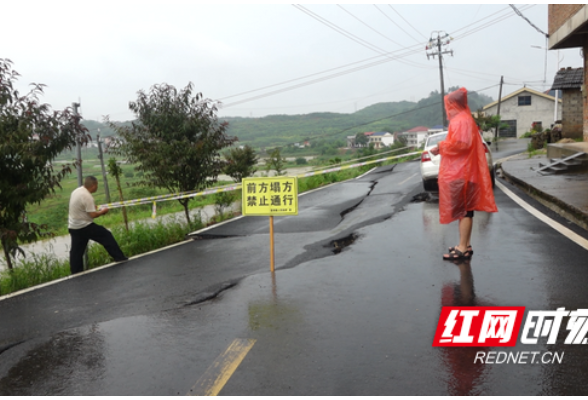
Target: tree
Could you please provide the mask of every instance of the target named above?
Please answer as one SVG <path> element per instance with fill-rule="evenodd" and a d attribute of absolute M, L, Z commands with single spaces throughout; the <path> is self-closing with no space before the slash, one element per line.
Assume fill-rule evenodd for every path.
<path fill-rule="evenodd" d="M 360 147 L 365 147 L 369 141 L 368 137 L 362 132 L 360 132 L 356 134 L 355 138 L 355 142 L 356 144 L 362 146 Z"/>
<path fill-rule="evenodd" d="M 224 172 L 237 182 L 241 182 L 243 178 L 246 178 L 254 175 L 257 170 L 255 166 L 258 160 L 254 150 L 248 145 L 246 145 L 242 148 L 234 148 L 225 153 L 224 155 L 226 162 Z"/>
<path fill-rule="evenodd" d="M 121 167 L 117 163 L 115 158 L 110 158 L 108 162 L 108 171 L 111 176 L 114 177 L 119 195 L 119 201 L 124 202 L 124 198 L 120 181 L 120 177 L 123 172 Z M 123 206 L 122 209 L 123 218 L 125 226 L 127 232 L 129 231 L 128 226 L 128 220 L 125 206 Z"/>
<path fill-rule="evenodd" d="M 474 119 L 480 130 L 484 132 L 494 130 L 495 132 L 495 138 L 499 130 L 508 128 L 510 126 L 506 123 L 501 121 L 501 115 L 490 115 L 486 116 L 482 110 L 478 108 L 478 112 L 473 114 Z"/>
<path fill-rule="evenodd" d="M 271 151 L 269 157 L 266 162 L 267 164 L 266 169 L 268 172 L 272 170 L 276 170 L 276 176 L 285 175 L 285 170 L 284 165 L 286 161 L 281 155 L 280 148 L 276 148 Z"/>
<path fill-rule="evenodd" d="M 76 115 L 68 108 L 62 111 L 52 111 L 50 105 L 40 103 L 39 96 L 43 94 L 43 84 L 32 84 L 32 88 L 24 97 L 13 87 L 20 75 L 12 69 L 12 62 L 7 59 L 0 59 L 0 239 L 9 270 L 13 268 L 11 257 L 15 257 L 17 252 L 24 254 L 17 241 L 31 242 L 48 233 L 45 226 L 29 222 L 26 217 L 26 209 L 28 205 L 41 202 L 48 194 L 55 192 L 55 187 L 60 187 L 60 180 L 72 171 L 69 164 L 64 165 L 56 172 L 51 162 L 64 150 L 72 147 L 78 138 L 82 141 L 87 141 L 86 128 L 80 124 L 80 117 Z"/>
<path fill-rule="evenodd" d="M 139 91 L 137 100 L 129 103 L 129 108 L 135 113 L 137 120 L 130 126 L 118 126 L 112 123 L 110 125 L 122 139 L 114 152 L 125 156 L 132 162 L 137 164 L 136 170 L 144 172 L 143 183 L 153 187 L 165 188 L 172 193 L 202 190 L 216 182 L 225 162 L 220 158 L 220 151 L 229 146 L 238 139 L 226 134 L 228 123 L 219 123 L 217 116 L 217 106 L 212 100 L 203 98 L 201 93 L 193 94 L 193 84 L 189 83 L 185 88 L 179 91 L 173 86 L 167 84 L 153 85 L 149 92 Z M 188 206 L 190 198 L 178 199 L 184 208 L 187 221 L 191 223 Z"/>

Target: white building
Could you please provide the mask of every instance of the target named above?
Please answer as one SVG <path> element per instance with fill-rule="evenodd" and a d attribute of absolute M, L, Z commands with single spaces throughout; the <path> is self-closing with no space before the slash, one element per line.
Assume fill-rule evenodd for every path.
<path fill-rule="evenodd" d="M 386 132 L 375 132 L 369 136 L 369 144 L 374 143 L 374 148 L 379 149 L 385 147 L 391 146 L 394 142 L 394 137 L 392 133 Z"/>
<path fill-rule="evenodd" d="M 544 129 L 550 128 L 554 121 L 555 97 L 543 93 L 529 88 L 522 88 L 501 99 L 500 109 L 501 121 L 509 125 L 508 129 L 503 129 L 499 131 L 499 137 L 520 137 L 530 130 L 533 123 L 540 123 Z M 497 114 L 498 100 L 487 105 L 482 109 L 486 116 Z M 561 99 L 558 99 L 558 114 L 556 120 L 561 119 Z"/>
<path fill-rule="evenodd" d="M 425 141 L 429 134 L 429 128 L 424 126 L 418 126 L 402 133 L 402 135 L 406 138 L 407 142 L 407 146 L 415 147 L 419 147 Z"/>
<path fill-rule="evenodd" d="M 440 133 L 447 130 L 447 127 L 445 127 L 442 125 L 437 125 L 428 129 L 428 134 L 429 136 L 435 134 Z"/>

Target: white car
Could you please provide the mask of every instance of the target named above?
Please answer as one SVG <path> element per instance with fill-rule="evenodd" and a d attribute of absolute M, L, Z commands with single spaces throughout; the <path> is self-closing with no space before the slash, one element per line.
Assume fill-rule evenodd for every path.
<path fill-rule="evenodd" d="M 438 176 L 441 156 L 431 154 L 429 150 L 432 148 L 437 147 L 438 143 L 446 139 L 447 131 L 429 136 L 426 140 L 423 152 L 421 156 L 421 163 L 420 167 L 424 190 L 428 192 L 438 192 Z M 495 185 L 495 169 L 493 163 L 492 154 L 489 145 L 490 143 L 483 140 L 488 165 L 493 188 Z"/>

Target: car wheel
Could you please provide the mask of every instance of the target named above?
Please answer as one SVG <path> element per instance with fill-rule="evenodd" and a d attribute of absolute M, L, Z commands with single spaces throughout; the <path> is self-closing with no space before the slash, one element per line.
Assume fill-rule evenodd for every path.
<path fill-rule="evenodd" d="M 425 191 L 430 192 L 434 190 L 433 183 L 432 185 L 432 181 L 428 180 L 423 180 L 423 187 Z"/>

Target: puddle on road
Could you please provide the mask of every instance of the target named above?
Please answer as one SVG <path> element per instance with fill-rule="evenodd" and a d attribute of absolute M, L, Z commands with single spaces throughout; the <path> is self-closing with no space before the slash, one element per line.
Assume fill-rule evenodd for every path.
<path fill-rule="evenodd" d="M 49 340 L 31 349 L 0 381 L 0 394 L 25 396 L 34 395 L 64 395 L 64 388 L 69 387 L 73 393 L 82 394 L 86 385 L 103 375 L 105 371 L 104 362 L 104 339 L 97 327 L 99 325 L 95 324 L 90 326 L 56 334 Z"/>
<path fill-rule="evenodd" d="M 331 247 L 334 249 L 332 250 L 334 254 L 339 254 L 344 248 L 349 246 L 355 242 L 358 237 L 358 235 L 353 233 L 341 239 L 336 239 L 332 241 L 326 246 L 324 247 Z"/>
<path fill-rule="evenodd" d="M 438 203 L 439 201 L 438 196 L 436 196 L 428 192 L 423 192 L 416 195 L 412 197 L 411 203 L 425 202 L 430 203 Z"/>

